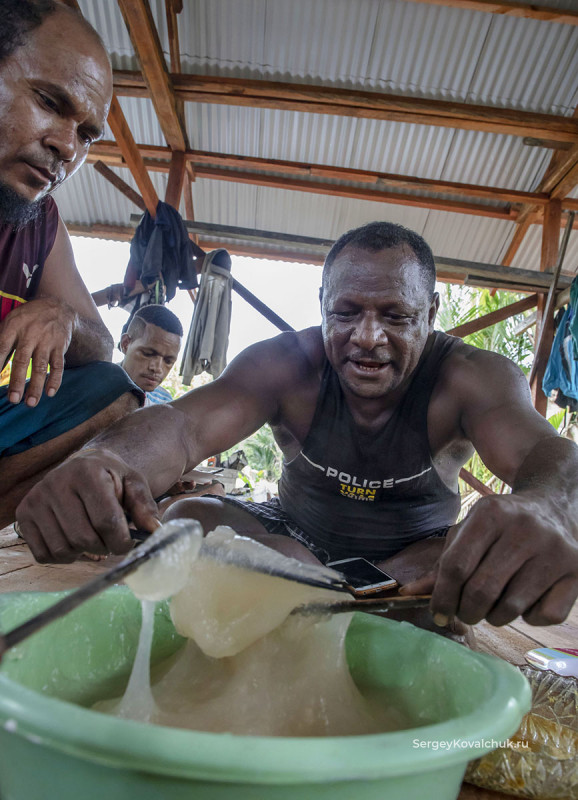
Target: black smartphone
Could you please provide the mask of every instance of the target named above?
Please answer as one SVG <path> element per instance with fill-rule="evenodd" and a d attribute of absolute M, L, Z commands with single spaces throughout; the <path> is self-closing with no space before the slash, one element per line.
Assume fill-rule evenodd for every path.
<path fill-rule="evenodd" d="M 398 585 L 395 579 L 364 558 L 356 557 L 326 563 L 326 566 L 334 568 L 341 572 L 345 577 L 349 587 L 355 596 L 363 596 L 368 594 L 377 593 L 394 587 Z"/>

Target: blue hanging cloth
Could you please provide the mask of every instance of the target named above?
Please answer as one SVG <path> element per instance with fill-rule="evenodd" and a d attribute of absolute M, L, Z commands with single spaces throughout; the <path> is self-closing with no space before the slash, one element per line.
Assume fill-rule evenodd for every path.
<path fill-rule="evenodd" d="M 577 363 L 574 357 L 574 350 L 572 333 L 573 323 L 576 324 L 576 313 L 572 305 L 568 305 L 557 328 L 545 373 L 542 386 L 544 392 L 548 397 L 553 391 L 558 390 L 558 394 L 554 401 L 561 407 L 567 407 L 572 411 L 578 410 L 578 386 Z"/>

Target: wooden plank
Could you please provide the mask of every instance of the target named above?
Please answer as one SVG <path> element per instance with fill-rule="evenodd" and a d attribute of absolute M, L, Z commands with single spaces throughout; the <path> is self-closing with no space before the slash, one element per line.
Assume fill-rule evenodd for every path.
<path fill-rule="evenodd" d="M 170 0 L 165 0 L 165 5 L 167 28 L 169 41 L 170 63 L 170 68 L 172 73 L 181 73 L 180 50 L 177 11 L 174 3 Z M 182 3 L 180 8 L 182 11 Z"/>
<path fill-rule="evenodd" d="M 297 177 L 315 177 L 330 180 L 350 181 L 383 188 L 392 187 L 419 190 L 508 203 L 533 203 L 537 205 L 546 205 L 550 196 L 545 193 L 525 192 L 504 188 L 428 179 L 411 176 L 301 162 L 263 158 L 189 149 L 184 152 L 188 163 L 197 167 L 207 165 L 277 173 Z M 144 159 L 154 159 L 154 168 L 150 161 L 146 162 L 148 168 L 166 172 L 169 168 L 170 149 L 167 147 L 138 144 L 139 149 Z M 100 159 L 107 163 L 118 163 L 121 154 L 113 141 L 100 141 L 92 146 L 87 160 Z"/>
<path fill-rule="evenodd" d="M 548 626 L 532 626 L 527 623 L 520 617 L 513 621 L 509 627 L 520 634 L 530 637 L 536 640 L 537 644 L 532 646 L 560 648 L 576 647 L 578 640 L 578 602 L 577 602 L 564 622 L 560 624 Z"/>
<path fill-rule="evenodd" d="M 520 313 L 536 306 L 538 301 L 538 295 L 534 294 L 520 300 L 462 325 L 453 328 L 447 331 L 448 334 L 460 337 L 464 337 L 502 321 L 516 314 Z"/>
<path fill-rule="evenodd" d="M 185 177 L 184 199 L 186 219 L 192 222 L 195 220 L 195 216 L 192 192 L 193 179 L 191 175 L 191 171 L 187 169 Z M 189 235 L 193 241 L 197 244 L 199 243 L 198 235 L 190 231 Z"/>
<path fill-rule="evenodd" d="M 141 155 L 135 142 L 117 97 L 113 96 L 108 118 L 108 122 L 122 153 L 127 165 L 133 176 L 149 212 L 154 218 L 156 211 L 156 207 L 158 203 L 158 196 L 146 169 Z"/>
<path fill-rule="evenodd" d="M 443 199 L 389 192 L 379 189 L 323 183 L 323 182 L 283 176 L 258 175 L 254 173 L 226 170 L 218 167 L 196 166 L 195 171 L 198 178 L 206 177 L 218 180 L 327 195 L 367 200 L 414 207 L 427 208 L 515 221 L 518 212 L 508 207 L 501 207 Z"/>
<path fill-rule="evenodd" d="M 470 472 L 464 468 L 460 468 L 459 477 L 470 486 L 483 496 L 488 496 L 496 493 L 478 479 Z"/>
<path fill-rule="evenodd" d="M 148 0 L 117 0 L 132 42 L 141 66 L 144 80 L 147 86 L 160 124 L 167 143 L 172 150 L 184 151 L 188 145 L 185 129 L 179 116 L 171 78 L 167 69 L 158 34 Z"/>
<path fill-rule="evenodd" d="M 573 25 L 578 25 L 578 12 L 570 10 L 558 9 L 532 3 L 532 4 L 517 2 L 510 0 L 410 0 L 430 5 L 439 5 L 456 8 L 492 13 L 498 15 L 515 17 Z"/>
<path fill-rule="evenodd" d="M 179 206 L 184 182 L 186 166 L 184 152 L 175 150 L 172 154 L 170 169 L 165 198 L 165 202 L 172 206 L 178 210 Z"/>
<path fill-rule="evenodd" d="M 502 265 L 506 267 L 510 266 L 524 239 L 531 224 L 531 219 L 527 219 L 522 222 L 518 221 L 513 237 L 509 245 L 506 253 L 502 261 Z"/>
<path fill-rule="evenodd" d="M 568 152 L 562 153 L 554 153 L 537 189 L 538 193 L 551 195 L 561 198 L 570 193 L 578 183 L 578 175 L 574 171 L 578 161 L 578 143 L 574 143 Z M 536 213 L 539 209 L 534 202 L 521 207 L 518 218 L 518 224 L 520 228 L 509 247 L 503 264 L 510 265 L 523 240 L 528 228 L 536 219 Z M 578 119 L 578 106 L 573 112 L 573 119 Z"/>
<path fill-rule="evenodd" d="M 542 389 L 542 383 L 547 363 L 547 354 L 550 350 L 553 339 L 553 301 L 547 302 L 546 298 L 539 298 L 537 309 L 537 331 L 534 362 L 530 379 L 530 384 L 534 406 L 545 417 L 547 412 L 547 398 Z M 560 238 L 561 204 L 560 200 L 552 200 L 545 210 L 542 239 L 541 262 L 541 271 L 550 271 L 557 265 Z M 553 278 L 553 285 L 548 297 L 553 299 L 560 269 Z"/>
<path fill-rule="evenodd" d="M 513 664 L 520 665 L 525 664 L 525 653 L 529 650 L 542 645 L 539 628 L 532 628 L 530 635 L 514 626 L 514 623 L 501 627 L 495 627 L 483 620 L 474 627 L 474 644 L 473 648 L 477 651 L 495 655 Z"/>
<path fill-rule="evenodd" d="M 189 74 L 172 74 L 171 78 L 176 95 L 189 102 L 201 102 L 262 108 L 270 108 L 362 118 L 377 119 L 471 130 L 477 130 L 523 137 L 527 136 L 574 143 L 578 138 L 578 120 L 564 116 L 491 107 L 473 104 L 417 98 L 374 91 L 359 91 L 319 85 L 295 84 L 262 80 L 253 80 Z M 114 88 L 119 95 L 143 97 L 150 96 L 145 83 L 140 73 L 126 71 L 114 71 Z"/>
<path fill-rule="evenodd" d="M 146 205 L 142 197 L 118 175 L 105 164 L 101 161 L 94 162 L 94 169 L 117 189 L 126 197 L 138 206 L 143 212 L 146 211 Z"/>

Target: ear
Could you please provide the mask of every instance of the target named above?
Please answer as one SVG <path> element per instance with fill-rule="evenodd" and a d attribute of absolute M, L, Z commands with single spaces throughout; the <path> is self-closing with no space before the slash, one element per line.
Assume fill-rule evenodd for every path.
<path fill-rule="evenodd" d="M 319 289 L 319 301 L 321 309 L 321 312 L 323 312 L 323 287 L 322 285 Z"/>
<path fill-rule="evenodd" d="M 120 349 L 125 355 L 128 348 L 128 347 L 132 340 L 128 333 L 124 332 L 121 336 L 120 343 Z"/>
<path fill-rule="evenodd" d="M 439 292 L 434 292 L 428 314 L 428 325 L 431 333 L 434 329 L 435 321 L 439 307 L 440 301 Z"/>

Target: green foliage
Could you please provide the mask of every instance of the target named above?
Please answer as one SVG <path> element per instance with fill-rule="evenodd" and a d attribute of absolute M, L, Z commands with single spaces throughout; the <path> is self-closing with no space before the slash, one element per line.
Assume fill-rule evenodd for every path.
<path fill-rule="evenodd" d="M 437 320 L 437 327 L 446 331 L 504 307 L 521 299 L 524 295 L 518 295 L 511 292 L 497 291 L 493 297 L 489 290 L 448 284 L 444 284 L 440 292 L 440 308 Z M 527 331 L 519 335 L 514 332 L 516 325 L 530 312 L 523 312 L 463 338 L 466 343 L 479 348 L 492 351 L 508 357 L 526 373 L 530 371 L 533 359 L 533 341 Z"/>
<path fill-rule="evenodd" d="M 561 433 L 566 426 L 567 413 L 566 409 L 561 409 L 560 411 L 548 418 L 548 420 L 557 432 Z"/>
<path fill-rule="evenodd" d="M 489 290 L 443 283 L 440 290 L 440 309 L 438 313 L 436 328 L 446 331 L 504 307 L 520 299 L 524 296 L 505 291 L 497 291 L 493 297 Z M 464 342 L 473 346 L 498 353 L 509 358 L 521 368 L 526 374 L 530 371 L 533 359 L 533 341 L 527 331 L 519 335 L 514 332 L 516 325 L 531 312 L 523 312 L 465 337 Z M 493 476 L 483 463 L 477 453 L 463 466 L 479 480 L 487 485 Z M 470 491 L 470 487 L 460 480 L 460 488 L 462 495 Z M 501 481 L 496 481 L 492 488 L 499 492 L 503 487 Z"/>
<path fill-rule="evenodd" d="M 280 477 L 283 455 L 275 441 L 270 425 L 265 425 L 250 437 L 240 443 L 230 450 L 222 454 L 223 461 L 230 454 L 238 450 L 243 450 L 248 460 L 248 465 L 258 473 L 257 477 L 261 477 L 269 481 L 278 481 Z"/>

